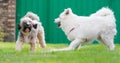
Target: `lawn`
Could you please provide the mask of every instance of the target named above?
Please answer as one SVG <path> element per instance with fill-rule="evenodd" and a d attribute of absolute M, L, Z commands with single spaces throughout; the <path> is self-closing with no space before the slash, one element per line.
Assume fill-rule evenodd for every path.
<path fill-rule="evenodd" d="M 39 47 L 38 46 L 36 52 L 30 52 L 29 49 L 29 45 L 27 44 L 23 45 L 23 50 L 21 52 L 15 51 L 14 46 L 15 48 L 15 43 L 11 43 L 5 42 L 6 43 L 0 42 L 0 63 L 120 63 L 120 45 L 118 44 L 116 44 L 116 49 L 113 51 L 109 51 L 104 45 L 98 44 L 92 44 L 83 46 L 80 50 L 69 51 L 59 52 L 45 52 L 49 50 L 49 49 L 63 47 L 69 46 L 66 44 L 47 44 L 47 48 L 46 49 L 42 49 Z"/>

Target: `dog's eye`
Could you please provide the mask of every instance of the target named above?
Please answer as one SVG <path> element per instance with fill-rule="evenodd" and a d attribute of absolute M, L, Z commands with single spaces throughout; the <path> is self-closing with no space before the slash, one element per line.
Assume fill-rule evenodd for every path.
<path fill-rule="evenodd" d="M 37 29 L 37 24 L 35 24 L 34 23 L 33 28 Z"/>
<path fill-rule="evenodd" d="M 22 25 L 26 26 L 28 24 L 25 23 Z"/>

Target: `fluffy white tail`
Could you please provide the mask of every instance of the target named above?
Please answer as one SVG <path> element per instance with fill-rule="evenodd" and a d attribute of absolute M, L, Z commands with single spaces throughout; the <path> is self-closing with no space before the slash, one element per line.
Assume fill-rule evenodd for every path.
<path fill-rule="evenodd" d="M 106 7 L 104 7 L 102 8 L 95 13 L 94 13 L 91 15 L 89 16 L 99 16 L 103 17 L 108 16 L 114 16 L 114 14 L 112 10 Z"/>

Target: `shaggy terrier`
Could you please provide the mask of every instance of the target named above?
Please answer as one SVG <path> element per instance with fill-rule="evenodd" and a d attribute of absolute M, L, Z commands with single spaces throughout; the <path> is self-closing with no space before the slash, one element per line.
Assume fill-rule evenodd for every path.
<path fill-rule="evenodd" d="M 16 50 L 20 51 L 24 42 L 31 44 L 30 45 L 30 49 L 31 51 L 35 51 L 35 48 L 37 40 L 38 39 L 40 44 L 42 48 L 45 48 L 46 46 L 44 34 L 44 29 L 42 25 L 39 21 L 40 21 L 39 17 L 35 14 L 31 12 L 29 12 L 22 18 L 21 19 L 20 24 L 18 26 L 19 30 L 20 30 L 16 44 Z"/>

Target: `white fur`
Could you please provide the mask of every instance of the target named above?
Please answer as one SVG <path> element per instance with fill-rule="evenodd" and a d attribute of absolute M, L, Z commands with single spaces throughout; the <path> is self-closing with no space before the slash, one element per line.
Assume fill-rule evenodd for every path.
<path fill-rule="evenodd" d="M 115 20 L 113 12 L 108 8 L 103 8 L 99 10 L 95 13 L 89 16 L 78 16 L 74 14 L 70 8 L 66 9 L 65 8 L 64 12 L 62 12 L 59 17 L 60 18 L 55 19 L 56 24 L 58 22 L 62 23 L 61 24 L 61 27 L 62 29 L 65 33 L 70 41 L 72 41 L 70 45 L 69 46 L 69 47 L 61 49 L 56 49 L 53 51 L 59 51 L 72 50 L 76 49 L 83 43 L 94 42 L 92 41 L 97 40 L 105 44 L 110 50 L 114 50 L 114 37 L 116 34 L 117 33 L 116 28 Z M 70 30 L 74 28 L 74 30 L 70 31 Z"/>
<path fill-rule="evenodd" d="M 90 16 L 104 16 L 102 17 L 107 16 L 114 16 L 114 15 L 113 11 L 108 8 L 104 7 L 103 8 L 99 10 L 95 13 L 94 13 Z"/>
<path fill-rule="evenodd" d="M 40 21 L 40 17 L 38 17 L 38 15 L 31 12 L 26 12 L 28 13 L 24 16 L 27 17 L 28 17 L 32 19 L 33 20 L 35 20 Z"/>

